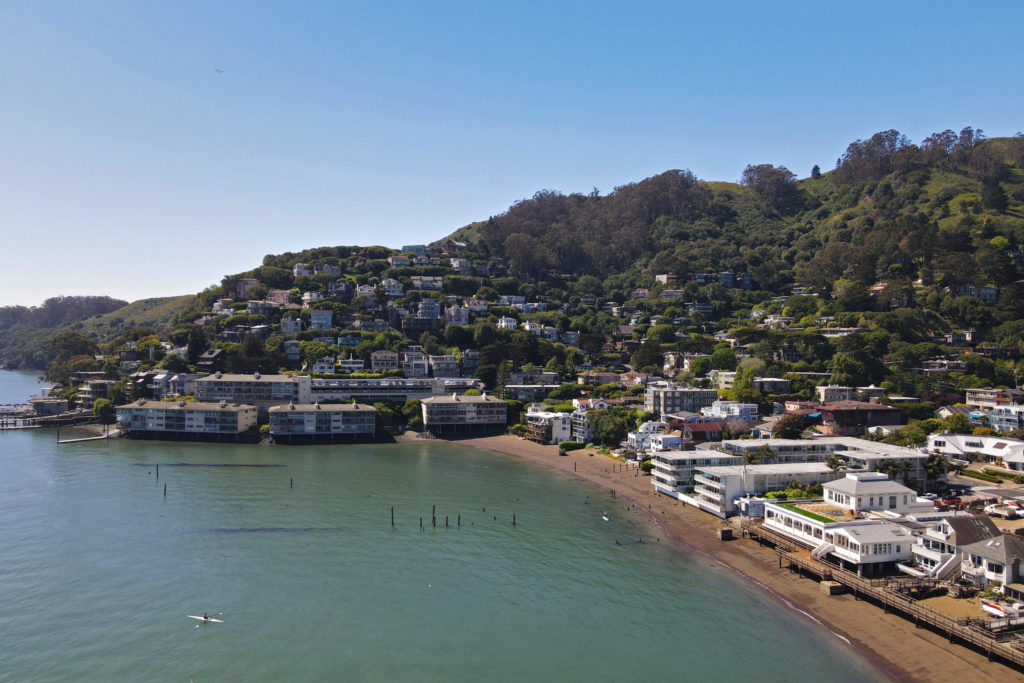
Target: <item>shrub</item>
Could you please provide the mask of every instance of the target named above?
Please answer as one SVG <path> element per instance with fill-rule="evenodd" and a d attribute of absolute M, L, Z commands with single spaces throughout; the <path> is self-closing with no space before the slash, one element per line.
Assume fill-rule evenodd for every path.
<path fill-rule="evenodd" d="M 558 443 L 559 448 L 566 451 L 569 451 L 581 449 L 585 447 L 585 445 L 583 442 L 575 441 L 564 441 Z"/>
<path fill-rule="evenodd" d="M 987 473 L 974 470 L 963 470 L 960 475 L 992 483 L 1001 483 L 1002 479 Z"/>

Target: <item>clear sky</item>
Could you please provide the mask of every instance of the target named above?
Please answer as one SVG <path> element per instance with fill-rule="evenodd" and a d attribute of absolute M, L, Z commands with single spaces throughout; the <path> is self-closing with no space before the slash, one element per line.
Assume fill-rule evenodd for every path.
<path fill-rule="evenodd" d="M 5 0 L 0 10 L 0 304 L 33 304 L 57 294 L 107 294 L 128 299 L 196 292 L 230 274 L 258 266 L 264 255 L 324 245 L 425 243 L 545 188 L 571 192 L 604 191 L 673 168 L 687 168 L 706 180 L 736 180 L 747 163 L 775 163 L 806 177 L 815 163 L 829 170 L 851 141 L 894 127 L 918 142 L 932 132 L 971 125 L 997 137 L 1024 130 L 1024 62 L 1020 58 L 1024 2 L 863 1 L 857 2 L 457 2 L 180 2 Z"/>

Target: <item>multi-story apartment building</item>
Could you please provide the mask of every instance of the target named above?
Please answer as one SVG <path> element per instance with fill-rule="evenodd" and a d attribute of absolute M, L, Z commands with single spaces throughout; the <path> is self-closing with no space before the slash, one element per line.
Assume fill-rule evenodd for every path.
<path fill-rule="evenodd" d="M 648 385 L 645 394 L 645 410 L 653 413 L 657 416 L 683 411 L 697 413 L 702 408 L 710 406 L 718 399 L 718 392 L 712 389 L 702 389 L 666 382 Z"/>
<path fill-rule="evenodd" d="M 297 403 L 310 403 L 310 395 L 311 377 L 303 375 L 288 376 L 284 375 L 238 374 L 227 374 L 219 372 L 196 380 L 195 396 L 199 401 L 224 401 L 249 404 L 263 407 L 295 401 Z"/>
<path fill-rule="evenodd" d="M 485 394 L 477 396 L 454 395 L 436 396 L 421 400 L 422 417 L 425 428 L 432 433 L 446 433 L 503 430 L 507 423 L 507 404 L 503 400 Z"/>
<path fill-rule="evenodd" d="M 278 442 L 288 442 L 302 440 L 324 440 L 368 438 L 373 437 L 376 431 L 376 411 L 372 406 L 346 403 L 336 404 L 289 404 L 269 408 L 270 435 Z"/>
<path fill-rule="evenodd" d="M 130 436 L 151 436 L 173 438 L 182 438 L 188 436 L 203 436 L 221 438 L 229 436 L 235 438 L 257 425 L 257 407 L 227 402 L 188 402 L 184 401 L 168 402 L 141 399 L 130 404 L 117 407 L 117 418 L 122 429 Z"/>

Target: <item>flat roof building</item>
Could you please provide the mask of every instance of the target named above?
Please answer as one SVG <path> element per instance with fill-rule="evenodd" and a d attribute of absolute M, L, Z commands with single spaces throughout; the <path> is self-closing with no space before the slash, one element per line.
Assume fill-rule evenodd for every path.
<path fill-rule="evenodd" d="M 476 432 L 495 430 L 504 430 L 507 423 L 507 403 L 500 399 L 484 394 L 477 396 L 457 395 L 435 396 L 421 400 L 422 417 L 425 429 L 433 433 Z"/>
<path fill-rule="evenodd" d="M 252 405 L 230 403 L 226 401 L 214 402 L 189 402 L 182 400 L 171 402 L 140 399 L 132 403 L 117 407 L 117 418 L 122 430 L 130 436 L 150 436 L 158 438 L 206 437 L 219 439 L 225 437 L 235 438 L 257 425 L 257 408 Z"/>
<path fill-rule="evenodd" d="M 300 404 L 290 403 L 286 405 L 269 407 L 270 433 L 276 442 L 289 442 L 308 440 L 325 440 L 371 438 L 376 434 L 376 411 L 374 407 L 355 403 L 325 404 Z"/>

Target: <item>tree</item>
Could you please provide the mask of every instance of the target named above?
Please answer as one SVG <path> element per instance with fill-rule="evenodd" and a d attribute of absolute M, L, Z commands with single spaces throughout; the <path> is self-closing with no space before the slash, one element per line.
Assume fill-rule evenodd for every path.
<path fill-rule="evenodd" d="M 611 410 L 592 410 L 587 412 L 587 420 L 593 427 L 596 441 L 606 445 L 617 445 L 625 438 L 628 432 L 628 423 L 624 417 Z"/>
<path fill-rule="evenodd" d="M 99 419 L 102 424 L 112 424 L 116 418 L 116 410 L 114 405 L 110 400 L 103 398 L 98 398 L 94 400 L 93 409 L 93 416 Z"/>
<path fill-rule="evenodd" d="M 753 452 L 744 453 L 743 457 L 746 464 L 759 464 L 773 462 L 777 459 L 777 452 L 765 443 Z"/>
<path fill-rule="evenodd" d="M 941 420 L 943 431 L 955 434 L 971 434 L 975 427 L 965 415 L 957 413 Z"/>
<path fill-rule="evenodd" d="M 816 163 L 811 170 L 811 178 L 817 179 L 821 177 L 821 171 L 819 166 Z"/>
<path fill-rule="evenodd" d="M 804 431 L 804 424 L 802 418 L 798 415 L 783 415 L 775 424 L 772 431 L 774 438 L 785 439 L 799 439 Z"/>
<path fill-rule="evenodd" d="M 776 211 L 784 211 L 794 203 L 797 196 L 796 176 L 784 166 L 774 166 L 770 164 L 760 164 L 755 166 L 749 165 L 743 171 L 741 183 L 755 191 L 767 205 Z"/>
<path fill-rule="evenodd" d="M 826 459 L 825 464 L 834 474 L 845 464 L 842 459 L 837 456 L 833 454 Z"/>

